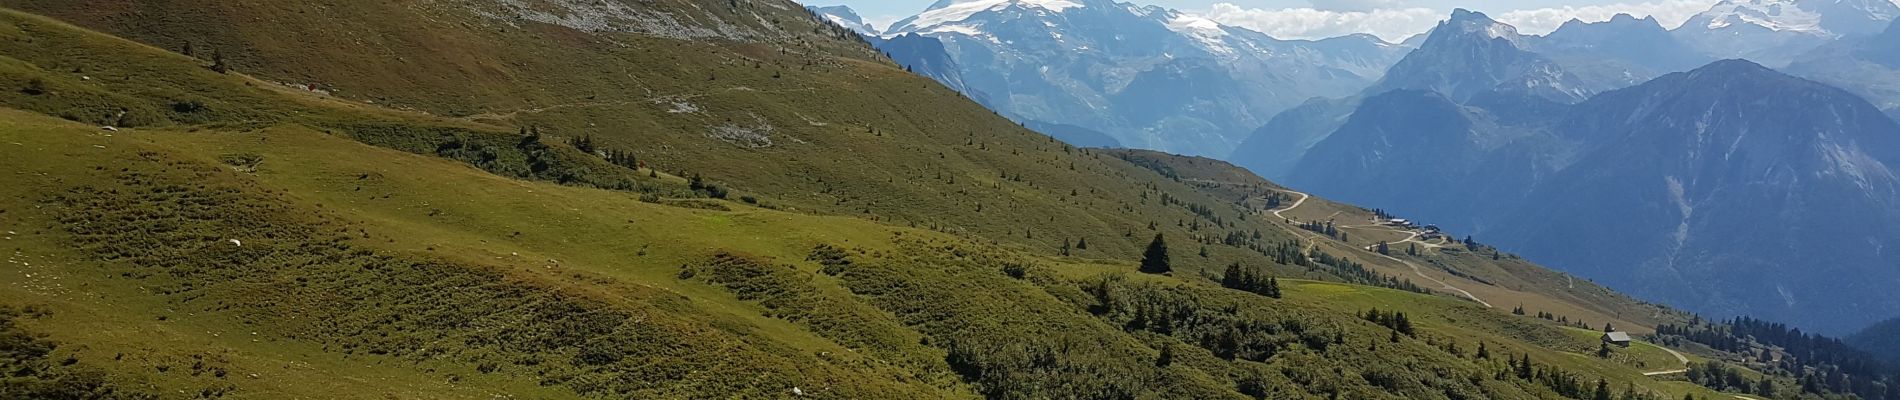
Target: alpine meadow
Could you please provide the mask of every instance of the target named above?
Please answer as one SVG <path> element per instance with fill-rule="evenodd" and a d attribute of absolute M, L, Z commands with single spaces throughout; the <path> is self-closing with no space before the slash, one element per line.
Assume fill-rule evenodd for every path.
<path fill-rule="evenodd" d="M 1900 245 L 1900 124 L 1894 121 L 1893 5 L 1883 0 L 1725 0 L 1674 28 L 1631 14 L 1532 36 L 1478 11 L 1446 9 L 1433 30 L 1398 44 L 1365 33 L 1317 40 L 1279 38 L 1195 11 L 1105 0 L 941 0 L 883 27 L 845 6 L 780 0 L 0 0 L 0 386 L 0 399 L 1259 399 L 1900 400 L 1900 300 L 1885 292 L 1900 276 L 1888 244 Z"/>

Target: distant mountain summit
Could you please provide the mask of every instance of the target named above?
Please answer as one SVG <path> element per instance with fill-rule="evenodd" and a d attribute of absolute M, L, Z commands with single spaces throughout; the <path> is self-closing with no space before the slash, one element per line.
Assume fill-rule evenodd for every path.
<path fill-rule="evenodd" d="M 1721 58 L 1745 58 L 1770 66 L 1786 66 L 1801 54 L 1840 38 L 1865 37 L 1880 33 L 1900 12 L 1900 7 L 1887 0 L 1724 0 L 1708 10 L 1693 17 L 1675 31 L 1677 37 L 1708 55 Z"/>
<path fill-rule="evenodd" d="M 1851 330 L 1868 315 L 1900 315 L 1900 303 L 1884 282 L 1900 281 L 1900 255 L 1884 249 L 1900 245 L 1900 152 L 1900 126 L 1862 99 L 1843 90 L 1785 75 L 1748 61 L 1730 60 L 1599 96 L 1579 106 L 1556 128 L 1558 136 L 1583 142 L 1581 155 L 1536 186 L 1517 211 L 1484 234 L 1529 256 L 1651 298 L 1718 315 L 1748 314 L 1788 320 L 1819 331 L 1840 333 Z"/>
<path fill-rule="evenodd" d="M 1900 20 L 1896 20 L 1886 31 L 1870 40 L 1864 42 L 1865 46 L 1858 50 L 1859 55 L 1869 60 L 1891 68 L 1900 68 Z"/>
<path fill-rule="evenodd" d="M 1628 14 L 1618 14 L 1608 21 L 1588 23 L 1573 19 L 1546 36 L 1534 39 L 1531 48 L 1538 53 L 1552 58 L 1593 87 L 1604 88 L 1620 88 L 1634 85 L 1667 73 L 1689 70 L 1714 61 L 1677 39 L 1658 21 L 1652 17 L 1637 18 Z"/>
<path fill-rule="evenodd" d="M 914 34 L 939 40 L 960 70 L 965 92 L 1009 118 L 1034 126 L 1060 126 L 1071 132 L 1098 132 L 1125 146 L 1220 157 L 1276 113 L 1316 97 L 1338 97 L 1357 92 L 1375 80 L 1409 49 L 1364 34 L 1317 41 L 1281 40 L 1256 31 L 1223 25 L 1199 16 L 1163 8 L 1099 0 L 948 0 L 937 2 L 919 14 L 899 21 L 883 33 L 887 36 Z M 1089 133 L 1091 143 L 1105 142 Z"/>
<path fill-rule="evenodd" d="M 1440 93 L 1451 100 L 1462 103 L 1482 93 L 1494 91 L 1511 91 L 1561 103 L 1575 103 L 1588 98 L 1593 92 L 1582 81 L 1548 58 L 1528 50 L 1529 41 L 1510 25 L 1498 22 L 1481 13 L 1458 9 L 1448 19 L 1437 26 L 1419 48 L 1394 65 L 1382 80 L 1364 92 L 1368 95 L 1376 95 L 1387 91 L 1405 89 L 1426 90 Z"/>
<path fill-rule="evenodd" d="M 808 10 L 825 18 L 835 24 L 855 31 L 864 36 L 875 37 L 880 36 L 879 30 L 867 22 L 850 7 L 841 5 L 835 6 L 807 6 Z"/>
<path fill-rule="evenodd" d="M 1394 65 L 1381 80 L 1349 98 L 1310 101 L 1276 116 L 1235 149 L 1231 160 L 1273 179 L 1282 179 L 1294 184 L 1339 185 L 1372 184 L 1370 176 L 1338 176 L 1325 166 L 1364 163 L 1365 172 L 1386 168 L 1418 169 L 1408 165 L 1380 163 L 1381 158 L 1364 159 L 1349 155 L 1355 147 L 1375 144 L 1340 138 L 1348 143 L 1317 155 L 1308 154 L 1353 120 L 1358 128 L 1377 128 L 1377 115 L 1418 117 L 1419 109 L 1446 109 L 1435 103 L 1448 102 L 1454 105 L 1442 118 L 1459 119 L 1470 117 L 1462 108 L 1477 102 L 1514 107 L 1541 107 L 1574 103 L 1587 99 L 1596 89 L 1552 59 L 1529 50 L 1540 38 L 1519 34 L 1514 27 L 1491 19 L 1482 13 L 1458 9 L 1417 43 L 1421 45 Z M 1386 97 L 1381 103 L 1362 105 L 1360 101 L 1396 91 L 1412 91 L 1411 95 Z M 1295 168 L 1330 172 L 1307 181 Z M 1396 125 L 1393 134 L 1405 134 Z M 1334 193 L 1349 199 L 1353 195 Z"/>
<path fill-rule="evenodd" d="M 1796 62 L 1787 68 L 1790 73 L 1836 86 L 1858 94 L 1886 110 L 1893 118 L 1900 118 L 1900 21 L 1895 21 L 1887 30 L 1873 37 L 1840 40 L 1805 54 Z"/>

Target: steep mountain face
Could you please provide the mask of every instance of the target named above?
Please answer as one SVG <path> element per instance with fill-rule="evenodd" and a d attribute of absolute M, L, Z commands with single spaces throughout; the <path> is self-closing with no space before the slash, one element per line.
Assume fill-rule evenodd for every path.
<path fill-rule="evenodd" d="M 1900 317 L 1872 325 L 1845 339 L 1846 343 L 1856 348 L 1874 355 L 1890 363 L 1900 363 Z"/>
<path fill-rule="evenodd" d="M 1790 73 L 1839 87 L 1860 95 L 1888 111 L 1889 115 L 1900 116 L 1900 22 L 1895 22 L 1889 29 L 1878 36 L 1868 38 L 1844 40 L 1824 46 L 1802 56 L 1800 60 L 1786 69 Z"/>
<path fill-rule="evenodd" d="M 1894 68 L 1900 68 L 1900 20 L 1897 20 L 1881 34 L 1872 39 L 1865 41 L 1866 47 L 1860 49 L 1860 56 L 1882 65 Z"/>
<path fill-rule="evenodd" d="M 1459 9 L 1424 38 L 1421 47 L 1405 56 L 1379 82 L 1350 98 L 1334 100 L 1314 100 L 1279 114 L 1237 147 L 1230 159 L 1267 177 L 1298 183 L 1304 178 L 1293 171 L 1299 164 L 1310 164 L 1308 171 L 1323 171 L 1328 164 L 1357 162 L 1319 156 L 1308 163 L 1309 151 L 1325 141 L 1345 124 L 1349 116 L 1356 116 L 1362 99 L 1397 90 L 1411 90 L 1437 93 L 1445 100 L 1465 107 L 1478 100 L 1486 107 L 1504 107 L 1517 109 L 1574 103 L 1587 98 L 1595 89 L 1551 59 L 1528 50 L 1536 38 L 1518 35 L 1514 27 L 1496 21 L 1483 14 Z M 1418 167 L 1397 163 L 1366 167 L 1412 169 Z M 1578 38 L 1571 43 L 1584 43 L 1590 38 Z M 1337 144 L 1343 150 L 1356 144 Z"/>
<path fill-rule="evenodd" d="M 1557 141 L 1535 126 L 1512 125 L 1489 110 L 1476 106 L 1458 104 L 1436 91 L 1398 90 L 1367 98 L 1336 131 L 1311 148 L 1290 171 L 1287 184 L 1332 198 L 1365 204 L 1401 205 L 1405 216 L 1430 221 L 1448 229 L 1470 232 L 1482 227 L 1483 214 L 1517 202 L 1539 177 L 1552 169 L 1544 158 L 1556 153 Z M 1539 99 L 1499 92 L 1482 94 L 1473 102 L 1536 103 Z"/>
<path fill-rule="evenodd" d="M 838 5 L 836 6 L 807 6 L 808 11 L 821 16 L 833 23 L 852 30 L 862 35 L 870 37 L 880 37 L 879 29 L 868 23 L 853 9 L 847 6 Z"/>
<path fill-rule="evenodd" d="M 1724 0 L 1708 10 L 1693 17 L 1674 32 L 1679 39 L 1710 56 L 1718 58 L 1743 58 L 1774 67 L 1786 66 L 1802 54 L 1837 39 L 1870 36 L 1878 33 L 1900 13 L 1900 7 L 1887 0 Z"/>
<path fill-rule="evenodd" d="M 1291 171 L 1289 185 L 1344 201 L 1368 204 L 1392 204 L 1386 194 L 1400 193 L 1419 204 L 1466 204 L 1464 192 L 1448 189 L 1468 187 L 1471 181 L 1498 183 L 1493 177 L 1480 176 L 1488 172 L 1520 170 L 1480 167 L 1495 162 L 1491 146 L 1505 141 L 1491 141 L 1486 135 L 1498 131 L 1491 120 L 1480 110 L 1463 106 L 1437 92 L 1413 90 L 1395 90 L 1368 98 L 1337 131 L 1312 148 Z M 1449 221 L 1441 217 L 1461 214 L 1446 210 L 1421 209 L 1408 209 L 1408 216 L 1435 217 L 1432 221 Z"/>
<path fill-rule="evenodd" d="M 1462 103 L 1481 93 L 1493 91 L 1514 91 L 1562 103 L 1574 103 L 1586 99 L 1594 92 L 1579 79 L 1550 59 L 1527 50 L 1529 45 L 1525 37 L 1518 34 L 1514 27 L 1496 21 L 1481 13 L 1459 9 L 1446 21 L 1439 24 L 1421 47 L 1397 63 L 1380 82 L 1364 92 L 1373 95 L 1393 90 L 1408 89 L 1435 91 L 1456 102 Z"/>
<path fill-rule="evenodd" d="M 936 39 L 915 34 L 909 34 L 881 37 L 876 27 L 869 25 L 852 9 L 847 6 L 831 6 L 825 7 L 807 6 L 809 11 L 838 26 L 855 32 L 875 48 L 907 71 L 931 78 L 944 85 L 960 92 L 970 93 L 962 77 L 961 70 L 942 43 Z M 987 104 L 986 98 L 974 97 L 980 103 Z"/>
<path fill-rule="evenodd" d="M 1593 87 L 1618 88 L 1632 86 L 1671 72 L 1686 71 L 1714 61 L 1679 41 L 1653 17 L 1636 18 L 1627 14 L 1618 14 L 1608 21 L 1593 23 L 1571 20 L 1549 35 L 1530 39 L 1532 51 L 1550 57 Z"/>
<path fill-rule="evenodd" d="M 1866 36 L 1876 34 L 1886 30 L 1890 23 L 1900 16 L 1900 6 L 1889 0 L 1828 0 L 1824 1 L 1809 1 L 1802 4 L 1813 8 L 1814 12 L 1820 15 L 1820 28 L 1844 37 Z"/>
<path fill-rule="evenodd" d="M 1127 146 L 1223 157 L 1250 132 L 1263 124 L 1274 114 L 1314 97 L 1339 97 L 1362 89 L 1402 55 L 1406 49 L 1363 34 L 1320 41 L 1288 41 L 1170 10 L 1101 0 L 944 0 L 918 15 L 898 22 L 886 34 L 917 34 L 941 40 L 960 67 L 969 93 L 1011 119 L 1081 127 L 1108 134 Z"/>
<path fill-rule="evenodd" d="M 1825 332 L 1842 333 L 1865 323 L 1865 312 L 1900 313 L 1900 303 L 1867 282 L 1900 280 L 1900 257 L 1884 248 L 1900 243 L 1899 182 L 1889 167 L 1900 161 L 1900 127 L 1877 107 L 1846 91 L 1784 75 L 1748 61 L 1724 61 L 1629 88 L 1607 92 L 1573 106 L 1553 99 L 1544 91 L 1470 89 L 1492 81 L 1500 64 L 1434 56 L 1437 48 L 1453 48 L 1452 54 L 1493 54 L 1500 60 L 1541 60 L 1499 49 L 1513 37 L 1482 23 L 1456 28 L 1448 31 L 1491 40 L 1447 41 L 1437 33 L 1386 78 L 1428 77 L 1411 86 L 1432 90 L 1376 93 L 1362 101 L 1318 102 L 1282 115 L 1260 136 L 1284 144 L 1321 136 L 1308 150 L 1251 144 L 1243 150 L 1297 159 L 1282 181 L 1315 194 L 1379 207 L 1458 231 L 1474 231 L 1504 247 L 1648 297 L 1719 315 L 1750 314 L 1791 321 Z M 1433 58 L 1478 75 L 1462 82 L 1450 73 L 1423 74 L 1405 71 Z"/>
<path fill-rule="evenodd" d="M 968 87 L 962 76 L 961 69 L 941 42 L 936 39 L 912 33 L 900 35 L 885 39 L 872 38 L 875 47 L 886 54 L 908 71 L 931 78 L 955 90 L 968 93 Z M 975 98 L 980 103 L 984 103 L 987 99 Z"/>
<path fill-rule="evenodd" d="M 1731 60 L 1606 94 L 1581 105 L 1557 128 L 1559 136 L 1581 140 L 1587 153 L 1538 185 L 1521 207 L 1485 234 L 1507 247 L 1640 295 L 1710 313 L 1760 315 L 1792 321 L 1819 331 L 1840 333 L 1858 327 L 1868 315 L 1900 314 L 1900 300 L 1889 295 L 1888 283 L 1900 278 L 1900 255 L 1885 249 L 1900 244 L 1900 179 L 1890 167 L 1900 164 L 1900 127 L 1871 105 L 1848 92 L 1781 74 L 1747 61 Z"/>
<path fill-rule="evenodd" d="M 1357 97 L 1342 99 L 1316 98 L 1306 103 L 1278 114 L 1239 145 L 1229 159 L 1236 163 L 1269 179 L 1286 180 L 1293 167 L 1316 145 L 1332 134 L 1347 121 L 1362 99 Z"/>

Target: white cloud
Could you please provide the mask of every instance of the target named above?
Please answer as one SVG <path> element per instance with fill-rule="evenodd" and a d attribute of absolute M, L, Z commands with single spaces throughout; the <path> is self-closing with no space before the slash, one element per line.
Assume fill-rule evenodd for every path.
<path fill-rule="evenodd" d="M 1325 11 L 1369 11 L 1383 9 L 1395 8 L 1402 3 L 1398 0 L 1309 0 L 1312 8 Z"/>
<path fill-rule="evenodd" d="M 1384 8 L 1365 11 L 1342 11 L 1311 8 L 1293 8 L 1275 9 L 1247 8 L 1230 3 L 1215 3 L 1206 13 L 1206 17 L 1223 24 L 1255 30 L 1283 39 L 1318 39 L 1358 33 L 1368 33 L 1388 41 L 1397 42 L 1413 35 L 1428 31 L 1449 13 L 1427 8 Z"/>
<path fill-rule="evenodd" d="M 1547 34 L 1571 19 L 1577 19 L 1587 22 L 1596 22 L 1607 21 L 1620 12 L 1640 17 L 1653 15 L 1665 28 L 1674 29 L 1696 14 L 1708 10 L 1713 2 L 1706 0 L 1666 0 L 1656 2 L 1626 3 L 1519 10 L 1510 11 L 1494 15 L 1497 20 L 1517 27 L 1523 34 Z"/>

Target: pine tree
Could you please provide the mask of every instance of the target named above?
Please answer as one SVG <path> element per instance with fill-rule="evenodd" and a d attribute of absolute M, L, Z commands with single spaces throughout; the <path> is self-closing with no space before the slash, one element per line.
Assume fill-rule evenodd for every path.
<path fill-rule="evenodd" d="M 210 68 L 214 71 L 223 74 L 227 74 L 232 71 L 232 67 L 222 51 L 218 50 L 213 53 L 213 64 Z"/>
<path fill-rule="evenodd" d="M 1606 381 L 1599 379 L 1593 400 L 1614 400 Z"/>
<path fill-rule="evenodd" d="M 1480 359 L 1490 359 L 1490 354 L 1486 345 L 1484 342 L 1480 342 L 1480 345 L 1477 350 L 1475 358 Z"/>
<path fill-rule="evenodd" d="M 1085 238 L 1081 238 L 1077 240 L 1075 245 L 1075 249 L 1080 250 L 1085 250 L 1089 247 Z"/>
<path fill-rule="evenodd" d="M 1165 274 L 1171 272 L 1171 268 L 1169 258 L 1169 251 L 1164 239 L 1163 234 L 1157 234 L 1145 252 L 1140 264 L 1140 272 L 1152 274 Z"/>

